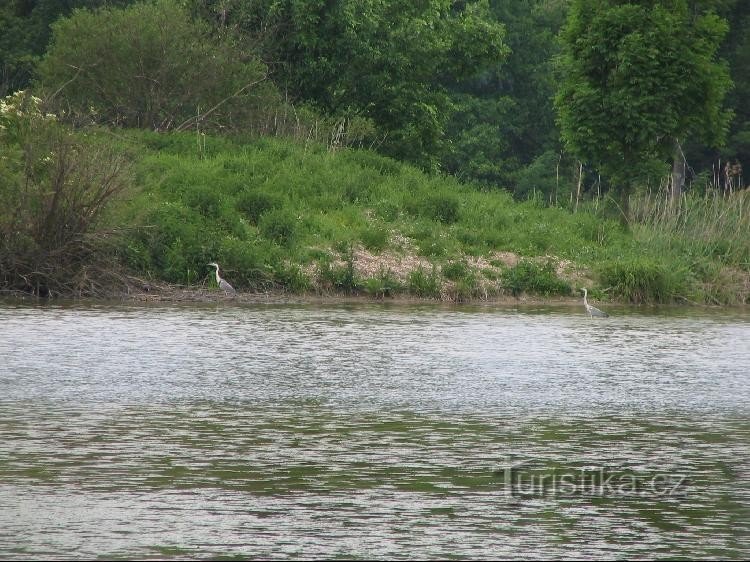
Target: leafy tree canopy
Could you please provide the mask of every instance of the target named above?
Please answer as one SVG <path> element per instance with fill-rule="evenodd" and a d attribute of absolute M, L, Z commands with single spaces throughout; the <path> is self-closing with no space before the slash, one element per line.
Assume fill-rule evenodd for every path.
<path fill-rule="evenodd" d="M 561 135 L 569 149 L 581 158 L 592 163 L 625 190 L 644 171 L 649 172 L 665 161 L 672 152 L 676 140 L 691 136 L 710 144 L 722 143 L 731 115 L 721 105 L 731 82 L 726 64 L 717 59 L 717 50 L 727 30 L 726 21 L 712 13 L 702 13 L 691 10 L 686 0 L 574 0 L 562 35 L 563 51 L 560 61 L 561 84 L 556 99 Z"/>
<path fill-rule="evenodd" d="M 373 118 L 382 136 L 382 150 L 388 154 L 413 161 L 427 168 L 437 168 L 444 149 L 446 124 L 454 108 L 448 87 L 502 61 L 509 53 L 504 41 L 504 26 L 490 17 L 488 1 L 424 0 L 402 3 L 385 0 L 342 0 L 335 2 L 316 0 L 193 0 L 194 11 L 221 23 L 245 44 L 259 47 L 270 65 L 277 63 L 275 79 L 297 98 L 314 102 L 323 111 L 340 115 L 354 114 Z"/>

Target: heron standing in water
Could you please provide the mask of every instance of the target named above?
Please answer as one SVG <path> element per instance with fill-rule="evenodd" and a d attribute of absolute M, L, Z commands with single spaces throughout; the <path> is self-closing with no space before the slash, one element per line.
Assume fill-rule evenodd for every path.
<path fill-rule="evenodd" d="M 212 263 L 207 264 L 216 268 L 215 273 L 218 286 L 224 291 L 226 295 L 231 296 L 236 296 L 236 290 L 224 279 L 220 276 L 219 269 L 219 265 L 213 261 Z"/>
<path fill-rule="evenodd" d="M 584 292 L 584 296 L 583 301 L 586 309 L 590 316 L 591 317 L 608 317 L 609 315 L 605 312 L 591 305 L 587 301 L 587 289 L 585 288 L 580 289 Z"/>

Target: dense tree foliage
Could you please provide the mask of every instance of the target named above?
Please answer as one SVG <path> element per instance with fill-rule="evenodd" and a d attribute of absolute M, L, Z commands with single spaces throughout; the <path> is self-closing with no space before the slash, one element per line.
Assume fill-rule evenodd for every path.
<path fill-rule="evenodd" d="M 60 17 L 69 15 L 76 8 L 94 8 L 102 5 L 121 6 L 129 4 L 133 0 L 8 0 L 0 5 L 0 96 L 27 87 L 33 75 L 35 66 L 45 51 L 51 35 L 50 25 Z"/>
<path fill-rule="evenodd" d="M 728 94 L 728 104 L 735 114 L 730 130 L 729 141 L 723 151 L 724 156 L 732 159 L 736 162 L 750 163 L 750 32 L 750 2 L 745 2 L 741 0 L 736 0 L 729 2 L 722 12 L 728 19 L 730 27 L 722 52 L 723 56 L 729 61 L 734 87 Z M 703 165 L 709 165 L 704 158 Z M 729 181 L 725 176 L 724 181 Z"/>
<path fill-rule="evenodd" d="M 498 65 L 507 55 L 503 26 L 491 17 L 486 1 L 455 2 L 451 0 L 424 0 L 399 4 L 388 0 L 340 0 L 334 3 L 315 0 L 194 0 L 196 12 L 229 28 L 243 44 L 257 46 L 271 64 L 275 63 L 276 79 L 295 98 L 310 101 L 323 111 L 343 115 L 363 115 L 373 119 L 378 128 L 382 150 L 388 154 L 413 161 L 427 168 L 437 168 L 446 149 L 445 130 L 454 108 L 449 89 L 459 82 Z"/>
<path fill-rule="evenodd" d="M 556 33 L 564 20 L 564 3 L 545 0 L 532 0 L 521 2 L 493 2 L 491 16 L 506 26 L 506 41 L 511 51 L 506 60 L 462 82 L 454 91 L 454 113 L 449 125 L 450 150 L 443 160 L 445 169 L 460 176 L 487 184 L 510 187 L 517 184 L 520 170 L 548 151 L 557 152 L 557 132 L 551 100 L 555 90 L 552 71 L 552 59 L 557 51 Z"/>
<path fill-rule="evenodd" d="M 258 87 L 266 78 L 265 66 L 256 59 L 242 57 L 228 43 L 213 39 L 205 25 L 192 21 L 187 12 L 170 0 L 160 0 L 153 3 L 136 4 L 125 9 L 102 8 L 96 11 L 77 10 L 72 15 L 53 24 L 53 41 L 38 68 L 40 84 L 54 95 L 62 91 L 65 109 L 81 116 L 92 112 L 98 120 L 117 125 L 165 130 L 182 127 L 194 121 L 225 127 L 237 121 L 242 123 L 246 113 L 252 111 Z"/>
<path fill-rule="evenodd" d="M 658 2 L 651 0 L 624 2 L 620 0 L 573 0 L 569 20 L 562 34 L 564 49 L 561 64 L 562 83 L 556 99 L 562 136 L 571 151 L 596 166 L 611 178 L 626 197 L 634 179 L 659 170 L 659 165 L 671 156 L 682 158 L 678 142 L 688 137 L 696 137 L 709 144 L 717 144 L 723 139 L 731 116 L 721 105 L 731 82 L 726 66 L 715 58 L 727 24 L 716 15 L 691 12 L 685 0 Z"/>
<path fill-rule="evenodd" d="M 665 173 L 677 139 L 695 171 L 720 176 L 728 159 L 738 184 L 739 164 L 750 159 L 750 40 L 750 3 L 740 0 L 424 0 L 404 4 L 385 0 L 160 0 L 10 0 L 0 5 L 0 95 L 28 87 L 35 73 L 47 96 L 55 91 L 61 107 L 105 122 L 162 129 L 177 127 L 202 114 L 201 124 L 279 134 L 291 122 L 298 136 L 318 136 L 317 129 L 337 123 L 336 142 L 350 134 L 391 156 L 487 185 L 510 189 L 522 198 L 539 191 L 556 201 L 559 189 L 572 190 L 580 167 L 604 173 L 604 186 L 630 186 L 647 176 Z M 729 84 L 724 58 L 735 85 L 726 96 L 726 106 L 736 114 L 732 122 L 722 103 Z M 268 75 L 262 87 L 242 88 Z M 560 117 L 557 124 L 552 101 L 556 93 Z M 559 55 L 561 73 L 553 72 Z"/>

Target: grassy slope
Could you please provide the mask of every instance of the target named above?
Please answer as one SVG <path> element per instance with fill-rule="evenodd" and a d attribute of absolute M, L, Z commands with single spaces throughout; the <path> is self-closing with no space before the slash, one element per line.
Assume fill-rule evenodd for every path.
<path fill-rule="evenodd" d="M 122 251 L 129 266 L 144 275 L 174 283 L 191 284 L 207 282 L 208 262 L 217 260 L 232 283 L 239 289 L 252 290 L 275 288 L 296 292 L 358 292 L 378 295 L 400 293 L 447 299 L 483 298 L 526 291 L 541 294 L 568 294 L 585 283 L 599 299 L 607 296 L 639 302 L 680 300 L 733 303 L 747 302 L 748 248 L 732 239 L 718 244 L 725 252 L 711 252 L 712 242 L 693 240 L 690 228 L 666 230 L 657 213 L 643 209 L 644 224 L 627 231 L 616 221 L 603 219 L 588 211 L 573 214 L 563 209 L 542 207 L 532 202 L 516 203 L 504 191 L 485 192 L 450 178 L 427 176 L 416 169 L 366 151 L 345 150 L 333 153 L 318 145 L 305 146 L 267 138 L 246 143 L 210 136 L 199 147 L 195 134 L 167 135 L 128 132 L 130 148 L 137 154 L 134 192 L 112 217 L 114 223 L 142 226 L 129 231 Z M 731 286 L 724 286 L 731 271 L 737 275 Z"/>

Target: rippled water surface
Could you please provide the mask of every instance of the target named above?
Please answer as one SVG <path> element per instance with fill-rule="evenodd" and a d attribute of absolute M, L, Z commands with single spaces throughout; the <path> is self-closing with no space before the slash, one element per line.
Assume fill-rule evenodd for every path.
<path fill-rule="evenodd" d="M 362 305 L 151 306 L 23 306 L 0 303 L 0 556 L 4 558 L 334 558 L 747 558 L 750 554 L 750 317 L 746 311 L 614 310 L 611 318 L 593 321 L 576 308 L 517 308 Z"/>

